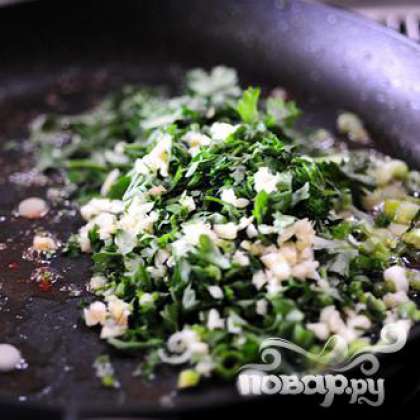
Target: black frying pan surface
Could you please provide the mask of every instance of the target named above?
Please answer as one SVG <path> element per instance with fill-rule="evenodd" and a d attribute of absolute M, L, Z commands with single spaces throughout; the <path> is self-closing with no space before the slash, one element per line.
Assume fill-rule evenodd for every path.
<path fill-rule="evenodd" d="M 41 112 L 74 113 L 92 106 L 107 92 L 124 84 L 168 84 L 176 90 L 177 84 L 187 69 L 196 66 L 231 65 L 237 68 L 243 83 L 261 84 L 266 87 L 286 86 L 308 112 L 302 125 L 333 127 L 337 112 L 343 109 L 352 110 L 361 114 L 378 142 L 378 148 L 408 160 L 413 166 L 420 167 L 420 117 L 420 48 L 401 37 L 372 23 L 335 9 L 302 1 L 272 0 L 259 1 L 245 0 L 140 1 L 101 2 L 97 1 L 43 1 L 0 10 L 0 137 L 3 144 L 10 138 L 24 141 L 28 122 Z M 61 277 L 49 292 L 40 291 L 30 277 L 34 269 L 42 264 L 22 259 L 22 252 L 30 245 L 35 229 L 43 226 L 63 240 L 81 224 L 68 205 L 63 216 L 62 207 L 54 208 L 44 220 L 35 223 L 13 217 L 12 213 L 19 201 L 29 195 L 45 196 L 47 185 L 17 185 L 10 180 L 11 174 L 28 169 L 32 164 L 30 154 L 24 146 L 2 152 L 0 156 L 0 241 L 8 246 L 0 252 L 0 342 L 9 342 L 21 349 L 28 363 L 27 369 L 0 376 L 0 398 L 6 402 L 39 407 L 64 408 L 66 413 L 139 413 L 153 415 L 234 403 L 240 401 L 233 386 L 211 383 L 191 392 L 181 393 L 168 401 L 168 396 L 175 385 L 176 373 L 165 369 L 150 383 L 131 375 L 141 356 L 119 355 L 99 341 L 96 332 L 88 330 L 81 321 L 79 303 L 90 298 L 85 288 L 90 268 L 88 258 L 71 259 L 59 256 L 50 263 Z M 105 352 L 110 353 L 122 385 L 120 390 L 103 389 L 95 377 L 92 365 L 95 358 Z M 414 392 L 419 372 L 406 362 L 415 347 L 415 331 L 409 351 L 391 360 L 389 372 L 404 375 L 408 367 L 411 379 L 395 387 L 400 394 Z M 68 287 L 82 291 L 80 296 L 73 296 Z M 5 404 L 0 413 L 7 413 Z"/>

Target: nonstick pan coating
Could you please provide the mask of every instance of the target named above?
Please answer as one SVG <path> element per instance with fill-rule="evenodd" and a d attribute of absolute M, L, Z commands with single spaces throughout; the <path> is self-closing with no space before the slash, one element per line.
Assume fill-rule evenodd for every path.
<path fill-rule="evenodd" d="M 2 10 L 0 14 L 0 138 L 3 143 L 10 138 L 24 140 L 27 133 L 25 128 L 32 118 L 42 112 L 72 113 L 91 107 L 107 92 L 126 83 L 151 84 L 168 84 L 174 88 L 187 69 L 196 66 L 231 65 L 237 68 L 243 83 L 261 84 L 266 87 L 286 86 L 307 110 L 304 124 L 308 126 L 324 125 L 332 129 L 338 110 L 352 110 L 361 114 L 378 142 L 378 147 L 419 167 L 420 161 L 418 134 L 420 130 L 420 49 L 402 37 L 372 23 L 335 9 L 302 1 L 203 0 L 159 1 L 100 1 L 41 1 Z M 86 329 L 80 319 L 79 301 L 90 298 L 84 287 L 89 277 L 89 262 L 87 258 L 72 259 L 59 257 L 51 264 L 62 276 L 49 293 L 41 292 L 30 279 L 35 263 L 21 260 L 22 252 L 30 245 L 35 227 L 44 226 L 64 240 L 79 226 L 80 220 L 69 212 L 57 218 L 60 208 L 55 209 L 41 222 L 33 223 L 10 216 L 18 202 L 29 195 L 45 195 L 46 186 L 18 186 L 10 181 L 10 174 L 25 170 L 31 165 L 30 154 L 19 149 L 2 152 L 0 160 L 0 241 L 8 246 L 0 254 L 0 341 L 13 343 L 21 349 L 28 362 L 28 369 L 0 376 L 0 398 L 10 402 L 20 401 L 40 407 L 59 407 L 68 412 L 107 412 L 152 414 L 238 402 L 234 387 L 215 383 L 170 399 L 168 395 L 175 385 L 176 373 L 170 370 L 162 371 L 151 384 L 131 375 L 140 358 L 118 355 L 99 341 L 95 332 Z M 121 390 L 107 390 L 100 386 L 92 367 L 94 359 L 103 352 L 110 352 L 122 385 Z M 392 359 L 392 371 L 404 372 L 405 361 L 411 353 L 407 350 L 403 359 Z M 83 292 L 77 297 L 71 296 L 70 287 Z M 412 381 L 420 376 L 411 368 Z M 405 382 L 406 389 L 413 389 L 413 382 Z"/>

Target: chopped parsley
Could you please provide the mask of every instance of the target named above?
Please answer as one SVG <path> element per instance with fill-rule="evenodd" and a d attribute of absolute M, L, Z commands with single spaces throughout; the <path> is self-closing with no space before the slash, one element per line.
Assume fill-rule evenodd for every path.
<path fill-rule="evenodd" d="M 350 345 L 369 345 L 372 334 L 385 323 L 399 321 L 409 328 L 420 316 L 414 297 L 420 283 L 420 273 L 413 268 L 420 247 L 419 172 L 410 171 L 406 164 L 368 149 L 349 150 L 337 142 L 325 148 L 326 132 L 303 134 L 293 127 L 301 112 L 295 103 L 277 95 L 262 98 L 259 88 L 240 89 L 235 71 L 219 66 L 208 73 L 201 69 L 188 73 L 183 93 L 173 98 L 162 91 L 129 87 L 106 99 L 96 109 L 77 116 L 38 118 L 33 127 L 33 139 L 37 143 L 40 168 L 62 167 L 86 222 L 67 245 L 72 254 L 78 251 L 91 254 L 94 272 L 89 288 L 99 299 L 83 310 L 86 324 L 99 329 L 101 338 L 122 351 L 136 352 L 146 358 L 137 371 L 149 377 L 160 364 L 181 365 L 179 387 L 196 386 L 204 377 L 232 378 L 243 364 L 259 361 L 259 345 L 266 337 L 282 337 L 314 352 L 333 334 L 340 334 Z M 353 115 L 346 114 L 339 125 L 352 141 L 352 126 L 360 132 L 362 126 Z M 106 373 L 103 380 L 113 385 L 112 375 Z"/>

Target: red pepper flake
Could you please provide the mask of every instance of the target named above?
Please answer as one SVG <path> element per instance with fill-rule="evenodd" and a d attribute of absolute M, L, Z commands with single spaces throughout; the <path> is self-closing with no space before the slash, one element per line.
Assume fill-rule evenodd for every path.
<path fill-rule="evenodd" d="M 15 262 L 11 262 L 8 264 L 8 268 L 11 270 L 15 271 L 17 270 L 19 266 L 17 262 L 13 261 Z"/>
<path fill-rule="evenodd" d="M 36 282 L 39 289 L 44 292 L 51 290 L 51 289 L 58 278 L 58 275 L 52 271 L 50 267 L 39 267 L 33 271 L 31 276 L 31 280 Z"/>
<path fill-rule="evenodd" d="M 48 278 L 44 277 L 38 282 L 38 288 L 43 291 L 45 292 L 49 291 L 52 287 L 52 283 Z"/>

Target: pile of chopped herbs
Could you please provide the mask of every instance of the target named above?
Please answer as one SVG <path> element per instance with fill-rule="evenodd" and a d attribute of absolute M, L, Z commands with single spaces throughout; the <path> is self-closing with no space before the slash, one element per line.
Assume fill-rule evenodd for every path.
<path fill-rule="evenodd" d="M 259 88 L 240 89 L 235 71 L 220 66 L 208 72 L 196 69 L 187 74 L 183 94 L 172 98 L 161 89 L 126 88 L 105 100 L 95 109 L 78 116 L 37 118 L 31 135 L 38 146 L 39 168 L 62 168 L 86 223 L 69 242 L 68 250 L 90 253 L 95 269 L 89 288 L 99 298 L 83 310 L 86 324 L 95 328 L 110 345 L 145 357 L 138 371 L 149 376 L 159 364 L 180 365 L 179 387 L 195 386 L 204 377 L 232 378 L 243 364 L 259 361 L 259 345 L 266 337 L 282 337 L 316 353 L 331 335 L 340 334 L 354 351 L 368 345 L 385 323 L 400 322 L 408 329 L 420 316 L 414 297 L 420 288 L 420 272 L 415 269 L 420 247 L 420 173 L 409 170 L 406 164 L 365 148 L 351 151 L 336 142 L 329 145 L 325 130 L 303 135 L 294 127 L 301 111 L 278 90 L 262 99 Z M 367 137 L 361 122 L 352 114 L 340 116 L 342 129 L 350 138 Z"/>

